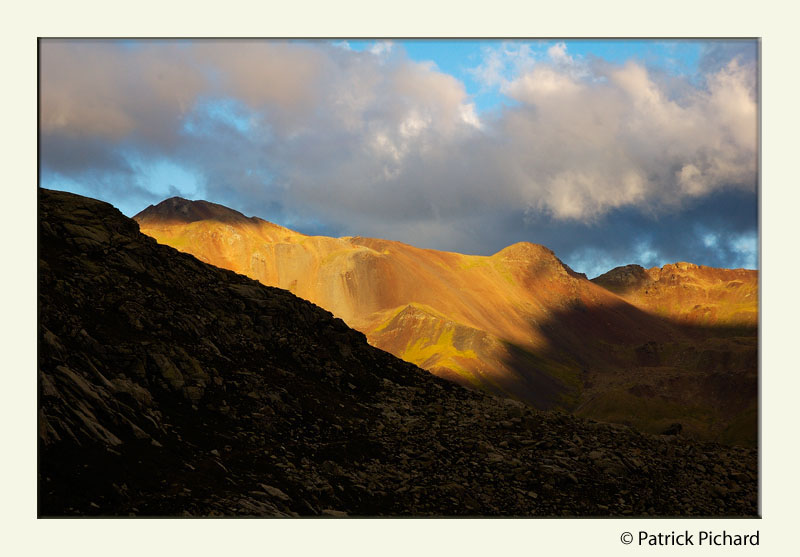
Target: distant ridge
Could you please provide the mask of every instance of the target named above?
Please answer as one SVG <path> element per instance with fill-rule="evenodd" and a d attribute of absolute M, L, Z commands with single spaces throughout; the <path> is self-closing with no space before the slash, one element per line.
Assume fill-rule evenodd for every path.
<path fill-rule="evenodd" d="M 709 325 L 756 328 L 758 321 L 758 271 L 743 269 L 724 269 L 708 267 L 685 262 L 680 262 L 648 269 L 635 265 L 617 267 L 591 281 L 619 295 L 629 302 L 643 309 L 686 324 Z"/>

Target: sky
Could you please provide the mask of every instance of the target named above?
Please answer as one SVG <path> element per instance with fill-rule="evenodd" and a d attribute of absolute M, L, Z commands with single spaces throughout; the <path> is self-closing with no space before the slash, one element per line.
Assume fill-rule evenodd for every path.
<path fill-rule="evenodd" d="M 726 268 L 758 268 L 758 45 L 749 40 L 547 40 L 456 40 L 225 40 L 41 40 L 39 55 L 39 137 L 40 185 L 109 201 L 128 216 L 172 196 L 213 201 L 308 234 L 389 238 L 427 248 L 488 255 L 521 240 L 545 245 L 572 268 L 593 277 L 617 266 L 634 263 L 649 267 L 679 261 Z"/>

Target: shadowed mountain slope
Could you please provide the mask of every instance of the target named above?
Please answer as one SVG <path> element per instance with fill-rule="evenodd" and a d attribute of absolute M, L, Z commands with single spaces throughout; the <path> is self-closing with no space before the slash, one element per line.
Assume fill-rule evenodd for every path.
<path fill-rule="evenodd" d="M 636 348 L 635 356 L 640 368 L 647 371 L 642 380 L 634 385 L 626 376 L 608 377 L 602 392 L 578 409 L 578 413 L 612 421 L 625 420 L 632 412 L 644 417 L 659 413 L 669 413 L 668 406 L 678 404 L 684 411 L 682 423 L 692 429 L 717 430 L 716 438 L 725 442 L 757 445 L 758 321 L 758 271 L 742 269 L 720 269 L 679 262 L 649 269 L 634 264 L 616 268 L 592 280 L 618 295 L 641 310 L 670 321 L 683 337 L 669 342 L 653 341 Z M 667 398 L 659 395 L 666 392 L 672 393 Z M 717 412 L 707 412 L 712 406 Z"/>
<path fill-rule="evenodd" d="M 686 331 L 675 314 L 657 314 L 653 308 L 632 302 L 572 271 L 546 247 L 525 242 L 514 244 L 489 257 L 422 249 L 395 241 L 356 237 L 334 238 L 304 235 L 211 203 L 171 198 L 134 216 L 144 233 L 211 264 L 241 273 L 268 285 L 284 288 L 326 309 L 366 335 L 369 343 L 452 381 L 525 402 L 541 409 L 559 408 L 659 432 L 680 421 L 688 435 L 748 444 L 755 444 L 755 391 L 757 367 L 754 363 L 755 344 L 747 345 L 749 352 L 742 357 L 743 345 L 719 348 L 728 355 L 719 356 L 703 344 L 712 331 Z M 701 394 L 714 372 L 724 382 L 727 376 L 749 400 L 731 399 L 724 390 L 704 398 Z M 732 370 L 692 364 L 695 351 L 736 363 Z M 649 350 L 659 351 L 658 360 L 640 356 Z"/>
<path fill-rule="evenodd" d="M 326 311 L 283 291 L 201 262 L 140 234 L 135 223 L 107 204 L 71 194 L 39 190 L 39 515 L 374 515 L 754 515 L 757 511 L 757 455 L 754 450 L 639 433 L 626 427 L 596 423 L 562 414 L 539 412 L 514 401 L 497 398 L 447 382 L 367 344 L 363 336 Z"/>

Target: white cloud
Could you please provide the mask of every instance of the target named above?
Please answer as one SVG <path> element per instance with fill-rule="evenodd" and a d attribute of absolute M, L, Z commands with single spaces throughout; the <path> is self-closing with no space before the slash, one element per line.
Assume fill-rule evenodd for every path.
<path fill-rule="evenodd" d="M 571 56 L 567 54 L 567 47 L 564 42 L 560 42 L 548 48 L 547 53 L 549 58 L 554 62 L 558 64 L 572 64 L 573 60 Z"/>
<path fill-rule="evenodd" d="M 756 268 L 758 257 L 758 236 L 754 233 L 746 233 L 735 236 L 731 239 L 729 245 L 731 250 L 737 253 L 738 257 L 738 266 L 749 268 Z"/>
<path fill-rule="evenodd" d="M 756 107 L 752 77 L 755 68 L 743 69 L 735 61 L 709 77 L 706 88 L 694 88 L 681 99 L 672 99 L 665 86 L 656 81 L 645 68 L 632 62 L 620 67 L 611 67 L 589 79 L 576 79 L 573 74 L 550 65 L 540 64 L 511 82 L 507 87 L 508 93 L 523 105 L 506 113 L 503 120 L 504 133 L 518 149 L 511 148 L 503 154 L 525 179 L 523 190 L 527 192 L 529 206 L 537 211 L 544 210 L 559 218 L 588 220 L 619 207 L 632 206 L 655 209 L 663 205 L 677 207 L 686 200 L 729 188 L 754 189 L 756 182 Z"/>
<path fill-rule="evenodd" d="M 702 241 L 704 246 L 710 248 L 714 248 L 718 246 L 719 242 L 719 234 L 718 234 L 712 232 L 708 232 L 702 235 Z"/>
<path fill-rule="evenodd" d="M 531 69 L 536 62 L 537 56 L 530 44 L 508 41 L 495 47 L 487 46 L 482 49 L 482 62 L 476 67 L 468 70 L 484 87 L 489 88 L 498 87 L 502 89 L 516 76 Z"/>
<path fill-rule="evenodd" d="M 465 103 L 460 106 L 460 111 L 463 122 L 477 128 L 481 128 L 482 126 L 480 119 L 477 114 L 474 103 Z"/>
<path fill-rule="evenodd" d="M 383 56 L 389 54 L 392 50 L 394 45 L 392 41 L 379 41 L 368 48 L 369 52 L 377 56 Z"/>
<path fill-rule="evenodd" d="M 567 74 L 558 71 L 552 67 L 546 66 L 538 66 L 529 72 L 508 83 L 503 87 L 503 91 L 514 99 L 531 104 L 547 102 L 547 97 L 557 97 L 562 98 L 566 95 L 572 95 L 578 93 L 583 86 Z"/>

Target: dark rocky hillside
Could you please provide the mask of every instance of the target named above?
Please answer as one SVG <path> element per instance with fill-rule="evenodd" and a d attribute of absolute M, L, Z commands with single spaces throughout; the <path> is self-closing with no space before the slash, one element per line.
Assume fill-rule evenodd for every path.
<path fill-rule="evenodd" d="M 689 441 L 679 435 L 649 436 L 630 429 L 533 409 L 451 384 L 367 344 L 364 336 L 323 310 L 286 292 L 208 265 L 140 234 L 137 225 L 108 204 L 70 194 L 39 190 L 39 515 L 259 516 L 494 515 L 751 515 L 757 514 L 757 455 L 756 450 Z"/>

